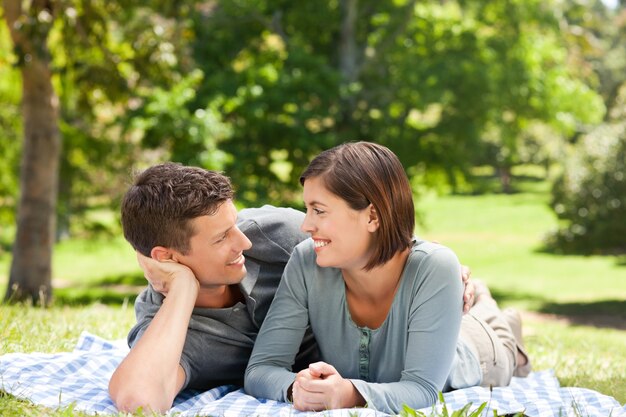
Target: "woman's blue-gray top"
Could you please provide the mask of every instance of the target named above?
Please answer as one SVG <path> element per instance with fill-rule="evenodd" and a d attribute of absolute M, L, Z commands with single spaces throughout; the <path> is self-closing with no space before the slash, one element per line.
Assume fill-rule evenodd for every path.
<path fill-rule="evenodd" d="M 439 391 L 450 384 L 447 378 L 469 380 L 473 383 L 480 382 L 480 369 L 478 364 L 461 363 L 476 359 L 461 342 L 457 345 L 462 314 L 462 296 L 463 290 L 458 259 L 449 248 L 429 242 L 415 241 L 402 274 L 398 289 L 386 319 L 378 329 L 357 326 L 352 320 L 346 301 L 344 281 L 340 269 L 317 267 L 313 241 L 307 239 L 296 247 L 287 265 L 276 296 L 258 335 L 246 373 L 245 388 L 250 395 L 283 401 L 287 401 L 287 391 L 295 377 L 291 367 L 307 327 L 311 327 L 320 349 L 322 360 L 334 366 L 342 377 L 350 379 L 370 407 L 385 412 L 398 413 L 404 403 L 413 408 L 427 407 L 435 403 Z M 464 372 L 470 371 L 479 375 L 455 375 L 452 371 L 453 365 Z"/>

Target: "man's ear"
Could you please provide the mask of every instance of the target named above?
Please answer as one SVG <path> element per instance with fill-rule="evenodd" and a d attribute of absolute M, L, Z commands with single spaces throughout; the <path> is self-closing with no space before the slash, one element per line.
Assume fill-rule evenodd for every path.
<path fill-rule="evenodd" d="M 380 226 L 379 217 L 377 212 L 375 208 L 371 203 L 366 210 L 368 210 L 368 231 L 373 232 L 375 232 Z"/>
<path fill-rule="evenodd" d="M 174 256 L 174 255 L 171 249 L 166 248 L 162 246 L 156 246 L 154 247 L 153 247 L 150 253 L 151 257 L 152 258 L 156 260 L 161 261 L 172 260 Z"/>

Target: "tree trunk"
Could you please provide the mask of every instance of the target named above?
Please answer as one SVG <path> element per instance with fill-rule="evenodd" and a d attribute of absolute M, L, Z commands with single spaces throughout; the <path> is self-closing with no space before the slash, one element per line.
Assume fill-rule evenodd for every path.
<path fill-rule="evenodd" d="M 340 4 L 341 8 L 342 16 L 339 45 L 339 64 L 342 81 L 342 114 L 340 124 L 345 127 L 352 127 L 353 114 L 356 106 L 355 92 L 351 91 L 352 86 L 358 79 L 358 47 L 356 37 L 356 27 L 358 11 L 358 0 L 342 0 Z"/>
<path fill-rule="evenodd" d="M 61 147 L 61 140 L 58 126 L 59 104 L 51 82 L 50 60 L 47 45 L 48 30 L 51 25 L 45 18 L 46 14 L 52 19 L 53 12 L 48 1 L 35 0 L 30 3 L 30 9 L 25 12 L 29 15 L 23 17 L 22 0 L 4 0 L 5 15 L 19 60 L 22 77 L 22 108 L 24 128 L 24 141 L 21 161 L 20 184 L 20 197 L 17 210 L 17 228 L 9 279 L 5 300 L 16 301 L 30 300 L 44 304 L 49 302 L 52 292 L 51 282 L 52 272 L 52 254 L 55 232 L 55 212 L 57 195 L 59 162 Z"/>
<path fill-rule="evenodd" d="M 358 57 L 356 35 L 356 26 L 358 10 L 358 0 L 341 0 L 342 17 L 340 37 L 339 48 L 340 71 L 344 82 L 348 84 L 358 81 L 358 66 L 357 61 Z"/>
<path fill-rule="evenodd" d="M 511 181 L 511 167 L 507 165 L 503 165 L 498 167 L 498 171 L 502 192 L 506 194 L 512 194 Z"/>

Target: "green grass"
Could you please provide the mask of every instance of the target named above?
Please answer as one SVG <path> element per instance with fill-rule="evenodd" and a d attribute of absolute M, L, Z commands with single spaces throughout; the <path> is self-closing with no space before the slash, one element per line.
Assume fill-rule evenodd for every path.
<path fill-rule="evenodd" d="M 472 277 L 486 281 L 501 306 L 514 306 L 528 312 L 541 314 L 524 314 L 525 324 L 526 344 L 536 369 L 553 369 L 563 386 L 579 386 L 593 389 L 614 397 L 622 404 L 626 403 L 626 285 L 626 264 L 623 257 L 599 256 L 557 256 L 545 252 L 542 243 L 545 234 L 557 226 L 557 220 L 548 207 L 548 196 L 544 183 L 531 180 L 518 185 L 522 191 L 515 194 L 428 196 L 418 204 L 425 220 L 419 228 L 418 234 L 451 247 L 457 254 L 461 262 L 472 267 Z"/>
<path fill-rule="evenodd" d="M 556 256 L 542 251 L 542 236 L 556 226 L 556 220 L 547 206 L 546 183 L 527 178 L 525 182 L 517 184 L 521 192 L 510 195 L 494 194 L 475 196 L 465 195 L 425 197 L 419 204 L 426 223 L 419 227 L 418 235 L 438 241 L 454 249 L 462 262 L 472 268 L 473 275 L 487 282 L 502 306 L 518 306 L 523 311 L 526 346 L 536 370 L 553 369 L 562 386 L 575 386 L 589 388 L 614 397 L 622 404 L 626 403 L 626 265 L 625 257 Z M 132 300 L 144 282 L 130 246 L 121 238 L 91 241 L 66 241 L 56 247 L 54 261 L 55 304 L 49 309 L 0 305 L 0 353 L 21 352 L 57 352 L 72 350 L 82 330 L 110 339 L 123 338 L 134 322 Z M 12 417 L 50 415 L 55 417 L 81 415 L 70 409 L 50 411 L 0 393 L 0 415 Z M 3 293 L 9 266 L 8 253 L 0 254 L 0 289 Z M 485 189 L 493 189 L 493 185 L 486 181 Z"/>
<path fill-rule="evenodd" d="M 137 264 L 134 252 L 129 244 L 122 237 L 90 240 L 79 239 L 63 241 L 55 246 L 53 261 L 53 276 L 54 298 L 58 304 L 84 305 L 94 302 L 109 304 L 120 304 L 133 302 L 139 288 L 145 285 L 145 280 Z M 10 265 L 10 257 L 8 253 L 0 254 L 0 290 L 3 297 L 6 290 Z"/>
<path fill-rule="evenodd" d="M 55 246 L 53 261 L 54 279 L 61 281 L 68 281 L 75 283 L 90 281 L 96 281 L 104 277 L 138 270 L 132 247 L 120 236 L 111 238 L 99 238 L 88 240 L 83 239 L 67 240 L 62 241 Z M 10 252 L 0 252 L 0 280 L 5 280 L 8 274 L 10 263 Z"/>
<path fill-rule="evenodd" d="M 0 304 L 0 352 L 4 353 L 17 352 L 44 352 L 49 353 L 71 351 L 74 347 L 82 331 L 86 330 L 107 339 L 123 339 L 134 322 L 134 313 L 131 305 L 119 306 L 109 306 L 95 303 L 88 306 L 54 306 L 47 308 L 28 307 L 21 305 L 8 305 Z"/>
<path fill-rule="evenodd" d="M 55 279 L 77 283 L 87 283 L 107 278 L 138 272 L 139 270 L 132 247 L 120 236 L 116 238 L 92 240 L 81 240 L 75 241 L 69 240 L 61 242 L 55 249 L 55 254 L 53 267 L 55 271 Z"/>
<path fill-rule="evenodd" d="M 542 241 L 546 233 L 556 227 L 556 219 L 547 206 L 545 194 L 520 193 L 511 195 L 461 196 L 431 197 L 420 203 L 420 209 L 424 211 L 425 222 L 418 234 L 451 247 L 457 254 L 462 263 L 470 266 L 474 277 L 480 277 L 486 281 L 496 294 L 520 307 L 540 311 L 545 308 L 549 312 L 551 305 L 573 303 L 581 308 L 586 304 L 592 304 L 612 302 L 614 306 L 609 312 L 621 311 L 626 316 L 626 269 L 623 258 L 595 256 L 558 256 L 543 252 Z"/>
<path fill-rule="evenodd" d="M 614 329 L 600 329 L 589 326 L 573 326 L 563 322 L 552 322 L 526 317 L 524 332 L 527 346 L 535 369 L 553 369 L 562 386 L 573 386 L 589 388 L 614 397 L 622 404 L 626 403 L 626 360 L 624 353 L 626 346 L 626 332 Z"/>
<path fill-rule="evenodd" d="M 539 320 L 531 316 L 525 323 L 526 344 L 536 369 L 554 369 L 562 385 L 587 387 L 615 397 L 623 404 L 626 400 L 624 389 L 626 378 L 626 361 L 623 354 L 626 340 L 626 336 L 623 331 L 580 326 L 571 326 L 565 323 Z M 73 307 L 57 306 L 46 309 L 29 307 L 0 305 L 0 353 L 20 352 L 62 352 L 72 350 L 81 332 L 86 330 L 108 339 L 124 338 L 134 319 L 131 307 L 92 304 L 88 306 Z M 13 417 L 24 416 L 84 416 L 70 408 L 54 412 L 16 399 L 12 396 L 0 394 L 0 415 Z"/>
<path fill-rule="evenodd" d="M 107 339 L 118 339 L 123 338 L 134 321 L 134 314 L 131 306 L 122 307 L 118 305 L 114 307 L 98 304 L 82 307 L 54 306 L 46 309 L 16 305 L 12 306 L 0 304 L 0 350 L 1 354 L 16 352 L 41 352 L 45 353 L 64 352 L 73 350 L 81 332 L 86 330 L 98 335 Z M 75 412 L 71 407 L 53 411 L 40 407 L 35 406 L 28 402 L 19 400 L 0 391 L 0 415 L 9 417 L 34 416 L 86 416 L 87 414 Z"/>

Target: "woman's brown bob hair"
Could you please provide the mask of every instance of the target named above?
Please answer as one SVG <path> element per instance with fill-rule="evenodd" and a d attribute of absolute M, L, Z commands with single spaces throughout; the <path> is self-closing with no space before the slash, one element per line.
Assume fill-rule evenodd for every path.
<path fill-rule="evenodd" d="M 405 249 L 411 245 L 415 223 L 415 214 L 411 187 L 403 167 L 396 155 L 385 146 L 363 141 L 346 143 L 324 151 L 314 158 L 300 177 L 300 182 L 303 186 L 307 178 L 320 177 L 328 190 L 344 200 L 353 210 L 363 210 L 372 204 L 378 216 L 380 226 L 377 232 L 374 252 L 365 267 L 366 271 L 389 261 L 397 252 Z"/>

